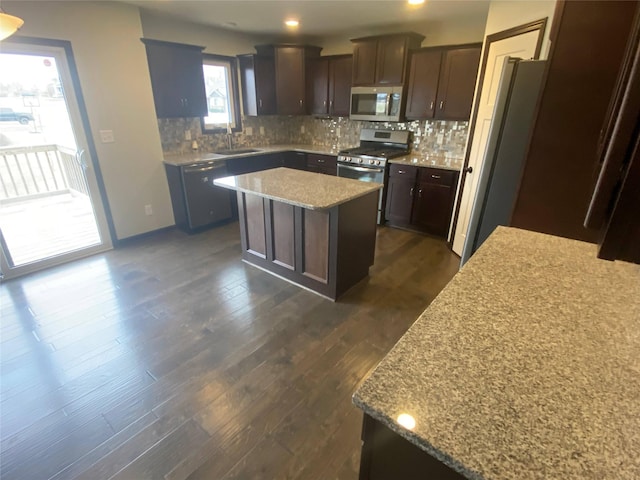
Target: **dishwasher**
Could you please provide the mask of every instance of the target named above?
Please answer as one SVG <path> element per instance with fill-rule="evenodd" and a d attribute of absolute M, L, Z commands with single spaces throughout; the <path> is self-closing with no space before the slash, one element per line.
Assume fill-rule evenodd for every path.
<path fill-rule="evenodd" d="M 179 166 L 165 164 L 176 225 L 183 230 L 192 233 L 213 225 L 228 221 L 235 218 L 235 209 L 233 208 L 234 192 L 214 185 L 213 179 L 228 176 L 226 162 L 210 162 Z"/>

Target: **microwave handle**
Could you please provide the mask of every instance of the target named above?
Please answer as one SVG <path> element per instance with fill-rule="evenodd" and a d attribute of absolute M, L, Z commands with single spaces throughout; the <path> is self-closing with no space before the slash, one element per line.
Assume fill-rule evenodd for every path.
<path fill-rule="evenodd" d="M 388 116 L 390 115 L 391 106 L 391 102 L 392 94 L 390 93 L 386 95 L 386 104 L 385 109 L 387 117 Z"/>

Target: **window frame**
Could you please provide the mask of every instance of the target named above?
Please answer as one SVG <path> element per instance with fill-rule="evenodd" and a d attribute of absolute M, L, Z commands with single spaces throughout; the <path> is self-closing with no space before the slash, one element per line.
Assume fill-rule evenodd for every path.
<path fill-rule="evenodd" d="M 230 107 L 232 110 L 232 117 L 234 121 L 230 130 L 235 133 L 242 131 L 242 124 L 239 99 L 240 95 L 238 77 L 237 59 L 233 57 L 215 54 L 203 53 L 202 58 L 203 67 L 208 64 L 207 61 L 215 62 L 215 64 L 227 64 L 229 70 L 230 84 L 231 90 Z M 202 133 L 208 134 L 215 133 L 227 133 L 227 127 L 208 127 L 205 123 L 205 117 L 200 117 L 200 120 Z M 207 110 L 209 107 L 209 100 L 207 96 Z"/>

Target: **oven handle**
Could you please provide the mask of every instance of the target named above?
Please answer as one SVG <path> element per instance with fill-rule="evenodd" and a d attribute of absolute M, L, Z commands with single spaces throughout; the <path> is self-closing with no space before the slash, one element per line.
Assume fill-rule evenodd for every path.
<path fill-rule="evenodd" d="M 356 171 L 361 172 L 373 172 L 380 173 L 384 172 L 384 168 L 368 168 L 351 166 L 340 164 L 339 163 L 338 168 L 342 168 Z"/>

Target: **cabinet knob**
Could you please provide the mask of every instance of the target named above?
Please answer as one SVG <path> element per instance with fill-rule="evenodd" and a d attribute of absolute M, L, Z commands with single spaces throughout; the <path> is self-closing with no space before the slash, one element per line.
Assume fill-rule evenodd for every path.
<path fill-rule="evenodd" d="M 469 173 L 469 174 L 473 172 L 473 168 L 470 166 L 469 166 L 463 170 L 465 173 Z"/>

